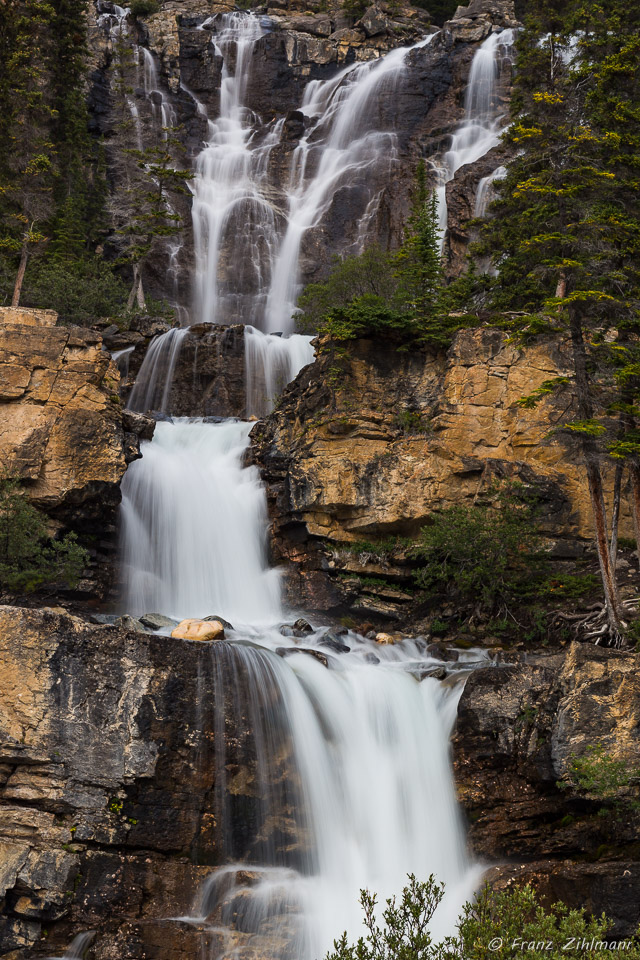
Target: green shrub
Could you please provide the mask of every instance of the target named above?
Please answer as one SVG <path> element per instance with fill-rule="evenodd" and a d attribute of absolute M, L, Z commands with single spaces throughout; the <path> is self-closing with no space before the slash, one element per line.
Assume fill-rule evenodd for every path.
<path fill-rule="evenodd" d="M 489 614 L 501 604 L 509 603 L 540 569 L 542 560 L 538 552 L 539 544 L 534 500 L 521 485 L 513 483 L 492 491 L 490 502 L 453 506 L 433 515 L 431 523 L 422 529 L 418 543 L 412 552 L 415 559 L 427 561 L 416 573 L 417 584 L 432 596 L 453 593 L 461 600 L 473 602 Z"/>
<path fill-rule="evenodd" d="M 414 875 L 410 876 L 398 902 L 395 897 L 387 900 L 379 921 L 376 912 L 376 897 L 367 891 L 360 891 L 366 932 L 356 944 L 350 944 L 346 933 L 334 943 L 334 950 L 327 955 L 326 960 L 488 960 L 493 957 L 504 960 L 537 950 L 553 960 L 560 960 L 568 955 L 581 956 L 588 954 L 581 944 L 591 945 L 599 952 L 612 924 L 606 917 L 588 919 L 583 910 L 572 910 L 559 902 L 547 910 L 540 904 L 530 885 L 501 892 L 485 886 L 474 903 L 466 903 L 459 919 L 456 933 L 440 943 L 434 943 L 429 932 L 429 924 L 444 895 L 444 887 L 431 876 L 426 882 L 418 882 Z M 632 960 L 640 959 L 640 945 L 636 939 L 625 942 L 624 955 Z"/>
<path fill-rule="evenodd" d="M 157 0 L 132 0 L 130 7 L 131 14 L 135 17 L 143 17 L 159 12 L 160 6 Z"/>
<path fill-rule="evenodd" d="M 565 778 L 556 784 L 561 789 L 566 790 L 572 787 L 594 799 L 610 802 L 616 800 L 619 791 L 627 787 L 640 776 L 640 771 L 630 767 L 626 761 L 614 759 L 606 750 L 602 743 L 588 744 L 585 754 L 581 756 L 572 754 Z"/>
<path fill-rule="evenodd" d="M 298 300 L 299 313 L 296 317 L 297 326 L 303 332 L 315 332 L 321 329 L 325 316 L 338 306 L 350 303 L 357 299 L 368 295 L 378 297 L 387 304 L 394 304 L 398 283 L 395 273 L 393 257 L 377 246 L 368 247 L 361 255 L 347 257 L 343 259 L 335 258 L 332 269 L 326 280 L 307 285 Z"/>
<path fill-rule="evenodd" d="M 70 588 L 76 585 L 88 560 L 88 552 L 77 543 L 76 534 L 70 533 L 59 541 L 48 536 L 44 516 L 19 492 L 19 485 L 16 480 L 4 479 L 0 481 L 0 592 L 5 596 L 20 593 L 30 593 L 47 583 L 63 583 Z"/>
<path fill-rule="evenodd" d="M 80 325 L 87 325 L 102 317 L 123 314 L 126 305 L 128 290 L 127 285 L 115 274 L 106 262 L 96 257 L 89 257 L 80 260 L 50 259 L 34 260 L 27 270 L 22 301 L 27 306 L 55 309 L 63 322 Z"/>

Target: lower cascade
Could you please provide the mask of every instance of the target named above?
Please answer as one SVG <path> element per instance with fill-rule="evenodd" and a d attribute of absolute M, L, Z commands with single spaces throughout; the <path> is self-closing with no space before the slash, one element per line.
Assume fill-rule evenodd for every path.
<path fill-rule="evenodd" d="M 207 711 L 213 711 L 216 827 L 198 856 L 220 865 L 196 895 L 191 915 L 172 920 L 196 926 L 201 932 L 204 954 L 208 958 L 268 956 L 274 960 L 319 960 L 345 928 L 353 938 L 362 933 L 359 891 L 365 887 L 377 892 L 380 901 L 400 891 L 410 871 L 424 879 L 432 873 L 446 884 L 446 895 L 433 920 L 433 935 L 440 937 L 452 931 L 462 903 L 472 894 L 480 871 L 467 858 L 448 755 L 448 741 L 462 684 L 447 686 L 424 674 L 436 663 L 418 640 L 383 646 L 342 628 L 337 635 L 326 627 L 304 625 L 301 631 L 282 624 L 300 616 L 281 607 L 278 570 L 269 569 L 266 550 L 267 503 L 257 468 L 245 465 L 251 422 L 177 418 L 157 423 L 154 439 L 143 446 L 143 458 L 132 465 L 123 484 L 123 552 L 127 612 L 139 614 L 153 610 L 173 618 L 217 616 L 229 622 L 225 639 L 201 647 L 202 671 L 212 677 L 213 701 L 198 705 L 204 722 Z M 233 770 L 250 768 L 255 784 L 254 808 L 238 810 L 233 801 Z"/>

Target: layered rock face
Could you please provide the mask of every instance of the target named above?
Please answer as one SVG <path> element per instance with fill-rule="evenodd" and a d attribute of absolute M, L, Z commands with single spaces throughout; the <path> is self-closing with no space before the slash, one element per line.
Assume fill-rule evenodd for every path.
<path fill-rule="evenodd" d="M 139 455 L 138 432 L 147 429 L 137 418 L 124 417 L 118 393 L 119 376 L 109 354 L 103 351 L 101 336 L 84 328 L 56 326 L 56 315 L 50 311 L 13 310 L 3 307 L 0 311 L 0 450 L 7 475 L 21 480 L 28 498 L 49 516 L 56 530 L 74 529 L 91 554 L 91 567 L 77 590 L 87 598 L 103 595 L 108 588 L 108 566 L 115 548 L 117 511 L 120 500 L 119 484 L 128 463 Z"/>
<path fill-rule="evenodd" d="M 501 863 L 490 872 L 494 882 L 503 886 L 511 880 L 532 882 L 549 903 L 560 901 L 599 916 L 604 910 L 614 923 L 611 935 L 624 938 L 635 934 L 639 920 L 640 858 L 636 843 L 640 823 L 632 788 L 619 787 L 603 800 L 602 790 L 559 789 L 557 783 L 567 778 L 573 758 L 593 758 L 588 749 L 601 746 L 604 755 L 622 763 L 631 775 L 640 765 L 640 739 L 637 720 L 640 704 L 639 656 L 575 643 L 561 653 L 529 655 L 516 665 L 475 671 L 468 679 L 460 702 L 453 746 L 458 795 L 468 817 L 470 846 L 481 860 Z"/>
<path fill-rule="evenodd" d="M 100 933 L 91 951 L 96 960 L 141 959 L 176 960 L 195 955 L 209 942 L 195 925 L 170 920 L 191 914 L 198 888 L 216 864 L 237 860 L 255 861 L 256 835 L 290 851 L 300 842 L 287 802 L 287 742 L 281 740 L 277 764 L 269 773 L 273 787 L 261 782 L 256 773 L 255 718 L 250 715 L 249 673 L 239 653 L 225 643 L 201 644 L 127 630 L 124 626 L 96 626 L 52 611 L 4 607 L 0 609 L 0 900 L 5 923 L 0 929 L 0 955 L 18 959 L 61 955 L 77 932 L 98 928 Z M 271 792 L 268 823 L 261 820 L 261 802 Z"/>
<path fill-rule="evenodd" d="M 354 613 L 403 619 L 413 599 L 401 585 L 410 580 L 407 569 L 376 556 L 375 542 L 391 536 L 414 536 L 434 511 L 459 503 L 470 503 L 497 478 L 513 478 L 535 486 L 543 501 L 544 532 L 557 543 L 557 552 L 581 550 L 581 542 L 592 538 L 588 496 L 577 452 L 549 431 L 549 423 L 561 423 L 571 416 L 573 398 L 568 387 L 528 409 L 518 403 L 548 380 L 568 372 L 566 352 L 542 344 L 519 350 L 498 330 L 480 328 L 460 332 L 446 355 L 394 350 L 392 343 L 362 340 L 350 342 L 348 351 L 333 351 L 328 343 L 319 344 L 317 363 L 305 368 L 284 393 L 276 411 L 252 431 L 255 455 L 267 481 L 273 521 L 272 537 L 275 562 L 288 562 L 290 599 L 317 609 L 337 611 L 347 606 Z M 383 577 L 379 594 L 362 578 Z M 364 542 L 355 555 L 348 547 Z"/>

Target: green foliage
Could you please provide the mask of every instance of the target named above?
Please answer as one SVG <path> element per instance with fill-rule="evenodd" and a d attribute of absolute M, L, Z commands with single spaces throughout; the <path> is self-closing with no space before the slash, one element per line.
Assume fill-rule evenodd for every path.
<path fill-rule="evenodd" d="M 414 875 L 410 875 L 398 902 L 395 897 L 388 900 L 378 920 L 375 895 L 362 890 L 360 900 L 363 910 L 366 933 L 354 944 L 350 944 L 346 933 L 337 941 L 325 960 L 462 960 L 488 960 L 493 957 L 503 960 L 534 950 L 544 951 L 544 956 L 559 960 L 571 953 L 582 956 L 584 945 L 595 943 L 599 952 L 612 925 L 606 917 L 587 917 L 584 910 L 571 910 L 562 903 L 556 903 L 548 910 L 541 906 L 533 889 L 529 885 L 504 891 L 495 891 L 486 885 L 474 902 L 466 904 L 459 919 L 457 932 L 440 943 L 434 943 L 429 933 L 429 924 L 444 895 L 444 887 L 431 876 L 426 882 L 417 881 Z M 624 943 L 624 954 L 632 960 L 640 959 L 640 943 L 635 939 Z"/>
<path fill-rule="evenodd" d="M 534 569 L 538 571 L 542 562 L 539 553 L 535 503 L 525 489 L 515 483 L 493 490 L 490 501 L 466 506 L 453 506 L 433 515 L 431 523 L 423 528 L 417 545 L 412 551 L 414 557 L 425 562 L 416 575 L 417 584 L 423 588 L 428 596 L 441 596 L 453 593 L 463 600 L 472 602 L 490 614 L 500 603 L 510 603 L 530 581 Z"/>
<path fill-rule="evenodd" d="M 157 13 L 160 8 L 159 3 L 155 0 L 132 0 L 130 7 L 131 14 L 135 17 L 142 17 L 151 15 Z"/>
<path fill-rule="evenodd" d="M 77 542 L 76 536 L 72 532 L 59 541 L 48 536 L 44 518 L 19 491 L 18 481 L 3 478 L 0 482 L 0 585 L 3 595 L 32 592 L 47 583 L 63 583 L 72 588 L 77 583 L 88 560 L 88 554 Z"/>
<path fill-rule="evenodd" d="M 616 800 L 619 792 L 638 780 L 640 771 L 631 768 L 625 760 L 615 760 L 606 750 L 602 743 L 587 745 L 585 754 L 579 756 L 575 754 L 571 755 L 568 769 L 563 779 L 557 783 L 559 788 L 565 790 L 573 788 L 595 799 L 608 802 Z"/>
<path fill-rule="evenodd" d="M 343 0 L 342 9 L 346 15 L 355 19 L 359 19 L 363 15 L 369 4 L 368 0 Z"/>
<path fill-rule="evenodd" d="M 334 951 L 328 954 L 325 960 L 413 960 L 438 956 L 438 945 L 433 943 L 429 930 L 429 923 L 444 894 L 444 887 L 436 883 L 432 875 L 427 882 L 419 882 L 413 874 L 409 876 L 409 884 L 403 889 L 399 902 L 393 897 L 388 900 L 382 912 L 382 927 L 376 917 L 376 896 L 365 890 L 361 891 L 360 902 L 362 906 L 367 934 L 359 939 L 356 945 L 349 945 L 346 933 L 334 943 Z"/>
<path fill-rule="evenodd" d="M 397 253 L 387 253 L 376 247 L 369 248 L 361 254 L 337 262 L 327 280 L 307 286 L 299 300 L 300 313 L 296 318 L 298 325 L 307 332 L 314 330 L 336 342 L 368 337 L 384 336 L 405 348 L 410 344 L 446 347 L 450 344 L 453 332 L 461 326 L 461 316 L 451 316 L 445 308 L 436 197 L 427 191 L 425 163 L 421 160 L 417 169 L 412 210 L 407 222 L 405 241 Z"/>
<path fill-rule="evenodd" d="M 398 282 L 396 277 L 392 258 L 378 246 L 370 246 L 361 255 L 347 257 L 341 260 L 336 257 L 332 270 L 326 280 L 307 285 L 298 301 L 299 312 L 296 317 L 297 325 L 302 332 L 316 332 L 322 325 L 323 319 L 337 306 L 351 303 L 364 297 L 378 297 L 382 302 L 400 307 L 400 301 L 397 295 Z"/>
<path fill-rule="evenodd" d="M 127 286 L 112 270 L 109 265 L 99 258 L 89 256 L 76 260 L 46 258 L 36 262 L 27 277 L 22 300 L 28 306 L 55 309 L 63 322 L 80 325 L 89 324 L 102 317 L 121 315 L 125 308 L 127 297 Z"/>

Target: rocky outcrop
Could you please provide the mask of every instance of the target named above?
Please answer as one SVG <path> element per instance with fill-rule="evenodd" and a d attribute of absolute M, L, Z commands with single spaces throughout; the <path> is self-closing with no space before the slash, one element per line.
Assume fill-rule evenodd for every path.
<path fill-rule="evenodd" d="M 532 882 L 549 903 L 561 901 L 599 916 L 604 910 L 614 922 L 613 936 L 634 935 L 640 920 L 640 853 L 637 842 L 640 819 L 637 808 L 637 785 L 619 786 L 608 796 L 602 787 L 587 792 L 567 783 L 573 758 L 594 757 L 588 750 L 601 747 L 603 756 L 622 762 L 631 776 L 640 768 L 640 699 L 639 656 L 575 643 L 561 653 L 529 655 L 516 665 L 477 670 L 468 678 L 460 703 L 453 742 L 455 771 L 460 801 L 467 814 L 471 850 L 484 861 L 500 863 L 490 874 L 495 884 L 504 885 L 513 879 Z"/>
<path fill-rule="evenodd" d="M 120 497 L 120 481 L 129 462 L 139 456 L 138 437 L 149 425 L 129 418 L 125 424 L 118 391 L 119 375 L 98 334 L 84 328 L 55 326 L 55 312 L 0 309 L 0 450 L 7 475 L 19 479 L 28 498 L 48 515 L 55 530 L 74 530 L 91 554 L 91 565 L 77 591 L 86 598 L 103 595 L 108 588 L 108 562 L 115 548 L 116 518 Z"/>
<path fill-rule="evenodd" d="M 290 812 L 277 803 L 287 776 L 287 742 L 281 740 L 269 802 L 270 820 L 261 825 L 260 804 L 271 788 L 255 774 L 255 723 L 248 712 L 250 676 L 241 651 L 223 642 L 205 645 L 129 630 L 121 625 L 99 626 L 53 611 L 0 607 L 0 909 L 0 955 L 16 960 L 61 955 L 78 931 L 100 929 L 91 954 L 96 960 L 153 957 L 157 960 L 175 960 L 198 955 L 208 941 L 197 926 L 169 919 L 190 915 L 199 886 L 217 864 L 235 860 L 255 861 L 256 833 L 291 852 L 298 840 Z M 267 679 L 262 679 L 265 698 L 271 696 Z"/>
<path fill-rule="evenodd" d="M 246 412 L 246 388 L 244 327 L 240 325 L 227 326 L 210 324 L 194 324 L 188 329 L 180 343 L 171 384 L 166 401 L 166 407 L 174 416 L 209 417 L 244 417 Z M 123 392 L 123 399 L 127 399 L 147 351 L 150 340 L 146 338 L 138 342 L 131 356 L 127 380 Z"/>
<path fill-rule="evenodd" d="M 459 332 L 447 354 L 395 350 L 392 342 L 360 340 L 350 342 L 348 351 L 334 351 L 328 343 L 319 343 L 317 363 L 304 369 L 281 397 L 277 410 L 252 431 L 255 455 L 268 484 L 275 562 L 288 562 L 290 597 L 313 608 L 401 619 L 411 607 L 410 576 L 400 557 L 383 549 L 382 540 L 415 535 L 434 511 L 459 503 L 470 503 L 497 478 L 517 478 L 536 487 L 543 501 L 544 530 L 560 554 L 582 549 L 592 536 L 588 497 L 578 454 L 569 441 L 549 432 L 549 424 L 560 424 L 571 417 L 573 399 L 569 386 L 547 396 L 529 410 L 518 401 L 568 369 L 566 352 L 542 343 L 521 350 L 497 329 L 481 328 Z"/>

